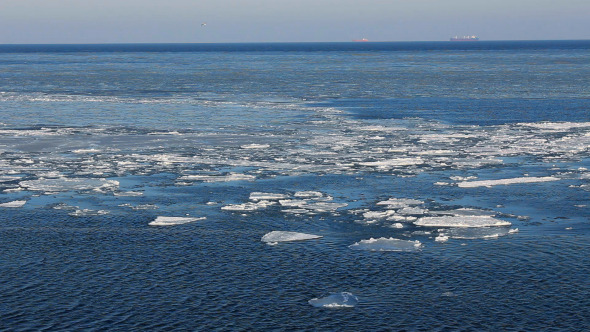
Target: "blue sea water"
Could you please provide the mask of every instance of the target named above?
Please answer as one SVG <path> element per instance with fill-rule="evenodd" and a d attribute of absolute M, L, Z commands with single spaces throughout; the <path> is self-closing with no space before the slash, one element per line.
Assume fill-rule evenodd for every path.
<path fill-rule="evenodd" d="M 0 331 L 67 330 L 196 330 L 479 331 L 581 331 L 590 329 L 590 41 L 484 42 L 217 44 L 0 45 Z M 317 239 L 267 244 L 260 239 L 273 230 L 319 235 Z M 309 300 L 338 298 L 354 296 L 354 307 L 316 307 Z M 491 220 L 503 226 L 476 227 L 478 222 Z M 157 218 L 177 224 L 162 226 L 152 224 Z M 423 226 L 434 219 L 439 226 Z"/>

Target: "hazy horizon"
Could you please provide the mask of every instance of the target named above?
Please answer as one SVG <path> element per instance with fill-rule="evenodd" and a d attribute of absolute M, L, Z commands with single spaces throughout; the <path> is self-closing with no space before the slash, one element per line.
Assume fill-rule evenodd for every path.
<path fill-rule="evenodd" d="M 352 0 L 301 0 L 297 2 L 278 0 L 204 0 L 197 2 L 186 0 L 135 0 L 119 1 L 111 0 L 95 1 L 55 0 L 50 2 L 37 0 L 24 0 L 17 2 L 0 0 L 0 44 L 92 44 L 115 43 L 242 43 L 265 42 L 342 42 L 365 38 L 371 41 L 447 41 L 451 36 L 476 35 L 482 40 L 590 40 L 590 21 L 586 18 L 590 10 L 590 2 L 582 0 L 567 0 L 556 2 L 547 0 L 485 1 L 452 0 L 444 2 L 432 0 L 397 1 L 369 0 L 362 3 Z"/>

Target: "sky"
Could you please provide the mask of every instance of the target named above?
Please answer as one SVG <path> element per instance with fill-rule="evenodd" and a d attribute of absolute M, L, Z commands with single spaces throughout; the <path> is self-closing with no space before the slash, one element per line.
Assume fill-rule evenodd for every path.
<path fill-rule="evenodd" d="M 180 43 L 243 42 L 301 42 L 346 41 L 365 38 L 371 41 L 441 41 L 456 35 L 477 35 L 482 40 L 523 40 L 590 39 L 590 0 L 290 0 L 0 0 L 0 44 L 57 43 Z"/>

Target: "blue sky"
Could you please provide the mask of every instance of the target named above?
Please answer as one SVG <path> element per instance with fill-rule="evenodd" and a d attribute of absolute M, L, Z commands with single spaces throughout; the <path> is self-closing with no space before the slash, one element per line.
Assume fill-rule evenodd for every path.
<path fill-rule="evenodd" d="M 353 39 L 367 38 L 372 41 L 426 41 L 445 40 L 454 35 L 477 35 L 483 40 L 584 39 L 590 39 L 590 0 L 339 0 L 99 0 L 0 0 L 0 43 L 114 43 L 137 42 L 254 42 L 349 41 Z"/>

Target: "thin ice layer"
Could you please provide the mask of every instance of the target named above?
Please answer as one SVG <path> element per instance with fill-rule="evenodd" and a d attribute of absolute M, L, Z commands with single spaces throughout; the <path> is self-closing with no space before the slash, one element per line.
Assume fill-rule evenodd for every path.
<path fill-rule="evenodd" d="M 419 250 L 422 246 L 421 242 L 417 240 L 415 241 L 408 241 L 399 239 L 391 238 L 371 238 L 367 240 L 362 240 L 349 246 L 350 249 L 358 250 L 375 251 L 415 251 Z"/>
<path fill-rule="evenodd" d="M 503 226 L 509 226 L 512 224 L 510 222 L 498 219 L 488 216 L 442 216 L 438 217 L 422 217 L 413 223 L 418 226 L 435 227 L 480 227 Z"/>
<path fill-rule="evenodd" d="M 261 240 L 263 242 L 272 243 L 279 242 L 298 241 L 322 238 L 322 236 L 310 234 L 294 232 L 286 231 L 271 231 L 263 236 Z"/>

